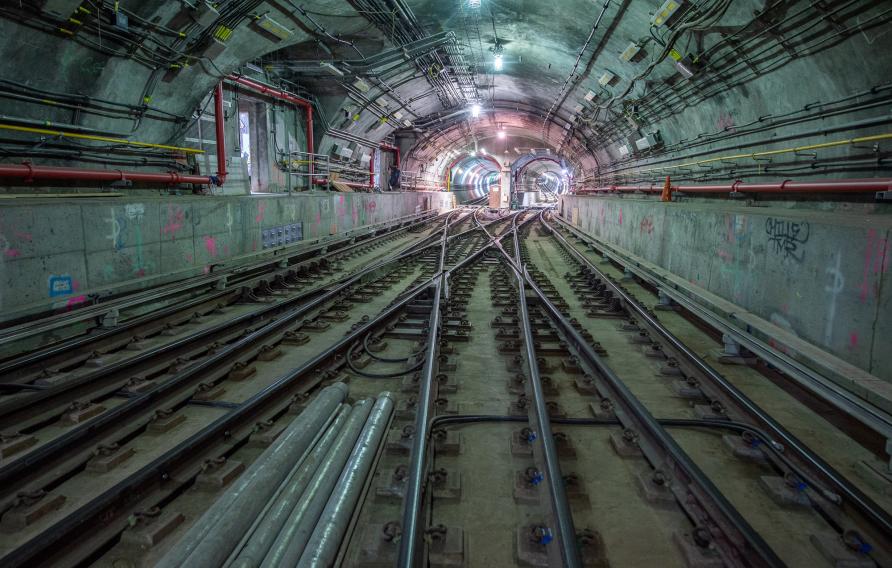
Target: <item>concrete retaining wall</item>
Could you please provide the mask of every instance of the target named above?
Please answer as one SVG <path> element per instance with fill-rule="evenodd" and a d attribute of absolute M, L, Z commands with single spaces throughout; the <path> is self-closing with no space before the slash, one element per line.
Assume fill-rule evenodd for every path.
<path fill-rule="evenodd" d="M 432 209 L 448 209 L 454 206 L 453 195 L 442 193 L 351 194 L 319 192 L 307 194 L 206 197 L 10 200 L 0 206 L 0 319 L 25 310 L 65 307 L 83 302 L 88 294 L 116 289 L 143 287 L 208 272 L 213 264 L 245 260 L 264 251 L 264 229 L 299 225 L 304 240 L 342 234 L 351 230 Z"/>
<path fill-rule="evenodd" d="M 868 210 L 870 206 L 858 211 L 802 209 L 781 206 L 753 207 L 697 202 L 662 203 L 652 199 L 585 196 L 566 196 L 561 199 L 560 214 L 582 231 L 656 265 L 783 328 L 837 356 L 887 381 L 892 381 L 892 275 L 888 274 L 892 259 L 892 216 Z"/>

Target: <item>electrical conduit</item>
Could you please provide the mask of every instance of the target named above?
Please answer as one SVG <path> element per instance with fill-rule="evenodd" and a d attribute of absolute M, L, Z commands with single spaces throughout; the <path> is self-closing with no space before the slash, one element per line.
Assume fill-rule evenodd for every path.
<path fill-rule="evenodd" d="M 234 484 L 195 524 L 184 536 L 156 565 L 160 568 L 176 568 L 187 565 L 191 568 L 217 567 L 227 558 L 293 467 L 299 461 L 330 420 L 348 394 L 348 387 L 342 383 L 337 383 L 322 390 L 309 406 L 296 418 L 276 440 L 239 478 Z"/>

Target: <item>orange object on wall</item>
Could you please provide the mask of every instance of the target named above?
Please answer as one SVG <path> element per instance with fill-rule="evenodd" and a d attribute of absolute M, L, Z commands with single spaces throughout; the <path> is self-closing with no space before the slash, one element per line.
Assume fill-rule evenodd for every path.
<path fill-rule="evenodd" d="M 672 189 L 671 186 L 670 176 L 666 176 L 665 184 L 664 185 L 661 196 L 661 201 L 666 202 L 670 202 L 671 200 Z"/>

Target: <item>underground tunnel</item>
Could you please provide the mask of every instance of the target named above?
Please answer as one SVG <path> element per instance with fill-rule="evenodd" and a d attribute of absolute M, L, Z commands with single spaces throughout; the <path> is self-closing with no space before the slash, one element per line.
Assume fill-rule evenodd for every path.
<path fill-rule="evenodd" d="M 0 527 L 0 567 L 221 567 L 791 567 L 867 568 L 892 566 L 892 56 L 892 3 L 885 0 L 140 0 L 11 0 L 0 3 Z"/>

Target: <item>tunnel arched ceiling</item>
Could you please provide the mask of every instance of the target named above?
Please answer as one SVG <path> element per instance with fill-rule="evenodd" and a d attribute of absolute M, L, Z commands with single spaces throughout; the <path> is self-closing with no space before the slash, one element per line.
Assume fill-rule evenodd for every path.
<path fill-rule="evenodd" d="M 175 142 L 213 86 L 228 74 L 237 70 L 312 98 L 320 116 L 317 133 L 323 153 L 343 133 L 374 143 L 394 135 L 402 142 L 408 168 L 433 167 L 447 149 L 485 146 L 494 154 L 510 162 L 521 154 L 539 149 L 566 158 L 581 178 L 630 159 L 619 148 L 651 134 L 667 146 L 814 102 L 838 99 L 877 86 L 890 70 L 887 48 L 890 10 L 883 0 L 852 0 L 834 4 L 796 0 L 700 0 L 662 3 L 658 0 L 564 0 L 555 3 L 526 0 L 265 0 L 192 1 L 18 0 L 0 5 L 0 50 L 4 54 L 3 85 L 66 93 L 121 105 L 123 112 L 80 114 L 18 98 L 4 100 L 4 114 L 79 125 L 159 142 Z"/>

